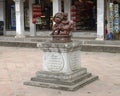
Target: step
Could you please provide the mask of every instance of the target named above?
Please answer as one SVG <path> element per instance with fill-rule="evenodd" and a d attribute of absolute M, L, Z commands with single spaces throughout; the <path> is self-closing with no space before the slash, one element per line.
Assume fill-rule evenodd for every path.
<path fill-rule="evenodd" d="M 81 76 L 73 80 L 72 79 L 68 80 L 57 79 L 51 78 L 45 78 L 35 77 L 31 78 L 31 81 L 41 82 L 45 83 L 46 82 L 56 84 L 60 84 L 69 85 L 73 85 L 77 83 L 79 81 L 81 81 L 91 76 L 91 73 L 88 73 L 84 74 Z"/>
<path fill-rule="evenodd" d="M 98 76 L 94 76 L 90 73 L 88 73 L 86 68 L 81 68 L 78 70 L 74 71 L 71 73 L 56 72 L 44 71 L 39 71 L 37 72 L 35 77 L 32 77 L 30 81 L 26 82 L 24 82 L 25 85 L 34 86 L 40 87 L 51 88 L 63 90 L 69 91 L 73 91 L 79 89 L 81 87 L 82 87 L 87 84 L 91 83 L 93 81 L 98 79 Z"/>
<path fill-rule="evenodd" d="M 94 81 L 98 79 L 98 76 L 93 76 L 89 77 L 77 82 L 76 84 L 72 85 L 58 84 L 50 83 L 44 82 L 46 83 L 33 81 L 24 82 L 24 85 L 32 86 L 46 88 L 50 88 L 62 90 L 67 91 L 74 91 L 79 89 L 80 88 L 81 88 L 86 85 L 89 84 Z"/>
<path fill-rule="evenodd" d="M 33 48 L 37 48 L 37 43 L 35 42 L 27 42 L 23 41 L 25 42 L 19 41 L 2 41 L 4 40 L 0 41 L 0 46 L 14 47 L 20 47 Z"/>
<path fill-rule="evenodd" d="M 79 41 L 81 45 L 81 51 L 97 52 L 109 52 L 116 53 L 120 53 L 120 41 L 118 40 L 119 41 L 109 40 L 102 41 L 92 40 L 85 40 L 79 39 L 74 41 Z M 38 38 L 33 37 L 35 38 L 21 38 L 5 37 L 0 37 L 0 46 L 15 47 L 22 47 L 33 48 L 37 48 L 37 43 L 45 42 L 46 41 L 50 39 L 45 40 L 47 39 L 43 38 L 45 39 L 40 39 L 37 37 Z"/>
<path fill-rule="evenodd" d="M 83 46 L 82 44 L 81 51 L 95 52 L 105 52 L 116 53 L 120 53 L 120 45 L 105 45 L 101 44 L 103 45 L 99 44 L 84 44 Z"/>

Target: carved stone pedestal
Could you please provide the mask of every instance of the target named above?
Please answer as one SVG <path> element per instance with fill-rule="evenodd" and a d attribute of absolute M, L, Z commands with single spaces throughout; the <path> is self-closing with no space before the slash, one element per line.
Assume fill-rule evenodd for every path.
<path fill-rule="evenodd" d="M 82 87 L 87 84 L 99 78 L 97 77 L 99 76 L 94 76 L 90 73 L 88 73 L 86 68 L 82 68 L 80 62 L 80 49 L 81 47 L 79 43 L 78 42 L 60 43 L 55 43 L 47 42 L 49 43 L 38 44 L 38 48 L 39 46 L 43 51 L 43 70 L 37 72 L 35 77 L 31 78 L 31 80 L 27 82 L 24 82 L 25 85 L 28 85 L 40 87 L 51 88 L 64 90 L 71 91 L 77 90 L 78 88 Z"/>

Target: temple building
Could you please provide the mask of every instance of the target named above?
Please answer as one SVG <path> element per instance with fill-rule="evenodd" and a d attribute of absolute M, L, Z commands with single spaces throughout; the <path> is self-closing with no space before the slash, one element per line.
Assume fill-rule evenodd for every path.
<path fill-rule="evenodd" d="M 55 13 L 59 12 L 63 12 L 68 13 L 68 18 L 69 20 L 73 20 L 75 23 L 75 28 L 73 31 L 73 35 L 76 34 L 79 38 L 81 32 L 82 33 L 95 33 L 96 35 L 96 40 L 104 40 L 107 38 L 107 34 L 111 33 L 117 37 L 113 38 L 114 39 L 119 39 L 120 37 L 120 9 L 120 1 L 118 0 L 0 0 L 0 22 L 1 20 L 4 24 L 4 34 L 2 35 L 13 35 L 17 38 L 23 38 L 27 36 L 46 36 L 50 34 L 48 34 L 52 29 L 53 21 L 53 17 Z"/>

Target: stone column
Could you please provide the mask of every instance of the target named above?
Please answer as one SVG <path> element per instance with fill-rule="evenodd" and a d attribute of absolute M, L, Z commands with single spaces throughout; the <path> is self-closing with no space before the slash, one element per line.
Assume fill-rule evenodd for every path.
<path fill-rule="evenodd" d="M 4 0 L 0 0 L 0 21 L 3 21 L 4 25 L 3 30 L 3 35 L 5 35 L 5 6 L 4 2 L 5 4 Z"/>
<path fill-rule="evenodd" d="M 107 13 L 107 17 L 106 15 L 107 19 L 106 17 L 108 23 L 107 24 L 107 31 L 110 32 L 109 25 L 110 27 L 109 21 L 110 23 L 109 18 L 110 18 L 109 15 L 110 17 L 109 6 L 110 0 L 108 0 L 106 6 L 107 4 L 107 11 L 106 9 Z"/>
<path fill-rule="evenodd" d="M 68 13 L 68 20 L 71 20 L 71 0 L 64 0 L 64 12 L 67 13 Z M 66 5 L 67 5 L 67 6 L 66 7 Z"/>
<path fill-rule="evenodd" d="M 30 36 L 36 36 L 36 24 L 33 24 L 32 21 L 32 4 L 35 3 L 35 0 L 29 0 L 29 12 L 30 24 Z"/>
<path fill-rule="evenodd" d="M 15 38 L 24 38 L 25 37 L 24 32 L 24 8 L 23 4 L 24 6 L 23 2 L 26 0 L 14 0 L 15 2 L 16 18 L 16 34 Z"/>
<path fill-rule="evenodd" d="M 0 16 L 0 21 L 4 21 L 4 11 L 5 13 L 4 6 L 4 1 L 2 0 L 0 0 L 0 10 L 1 8 L 0 13 L 1 13 Z"/>
<path fill-rule="evenodd" d="M 104 40 L 104 0 L 97 0 L 97 36 L 96 40 Z"/>
<path fill-rule="evenodd" d="M 61 12 L 61 0 L 53 0 L 53 17 L 57 12 Z"/>

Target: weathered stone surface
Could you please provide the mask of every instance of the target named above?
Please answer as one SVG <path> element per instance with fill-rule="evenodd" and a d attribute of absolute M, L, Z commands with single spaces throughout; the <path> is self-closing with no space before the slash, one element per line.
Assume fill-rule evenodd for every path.
<path fill-rule="evenodd" d="M 26 85 L 39 87 L 48 88 L 58 89 L 68 91 L 74 91 L 94 81 L 98 79 L 98 76 L 92 76 L 92 74 L 91 73 L 87 73 L 86 69 L 84 68 L 75 73 L 70 74 L 58 73 L 42 72 L 38 72 L 36 76 L 36 77 L 31 78 L 31 81 L 25 82 L 23 83 Z"/>
<path fill-rule="evenodd" d="M 87 72 L 87 69 L 81 67 L 80 54 L 80 49 L 81 47 L 79 43 L 78 42 L 60 43 L 45 42 L 37 46 L 40 47 L 42 49 L 43 53 L 43 67 L 42 71 L 38 72 L 37 72 L 35 77 L 31 78 L 31 81 L 26 82 L 23 84 L 27 85 L 41 87 L 51 88 L 63 90 L 72 91 L 76 90 L 81 87 L 82 87 L 87 84 L 99 78 L 97 77 L 99 76 L 92 76 L 92 74 Z"/>
<path fill-rule="evenodd" d="M 37 46 L 43 51 L 43 71 L 58 72 L 56 73 L 60 72 L 69 74 L 72 73 L 74 73 L 72 72 L 80 69 L 80 50 L 81 46 L 80 46 L 79 42 L 75 42 L 63 43 L 55 43 L 49 42 L 45 42 Z"/>
<path fill-rule="evenodd" d="M 79 70 L 77 70 L 72 73 L 66 73 L 60 72 L 62 73 L 58 72 L 60 73 L 55 72 L 57 73 L 54 72 L 42 71 L 37 72 L 36 75 L 39 79 L 39 77 L 42 78 L 47 78 L 45 77 L 52 79 L 50 78 L 55 79 L 61 80 L 59 79 L 66 80 L 74 80 L 72 79 L 77 78 L 81 76 L 82 75 L 87 73 L 87 69 L 86 68 L 82 68 Z"/>

